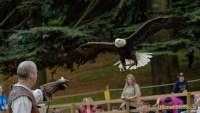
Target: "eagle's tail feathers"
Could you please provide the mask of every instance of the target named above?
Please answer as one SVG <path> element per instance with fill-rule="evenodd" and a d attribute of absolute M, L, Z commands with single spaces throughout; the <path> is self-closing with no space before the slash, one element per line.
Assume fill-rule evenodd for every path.
<path fill-rule="evenodd" d="M 128 69 L 131 70 L 136 69 L 143 66 L 147 65 L 150 61 L 150 58 L 152 58 L 152 53 L 140 53 L 136 52 L 137 64 L 138 65 L 133 65 L 134 63 L 134 61 L 130 59 L 125 59 L 125 62 L 126 66 L 125 67 L 127 71 Z M 119 71 L 125 71 L 125 70 L 121 62 L 122 61 L 118 61 L 114 64 L 112 65 L 115 66 L 119 66 L 117 67 L 121 70 Z"/>

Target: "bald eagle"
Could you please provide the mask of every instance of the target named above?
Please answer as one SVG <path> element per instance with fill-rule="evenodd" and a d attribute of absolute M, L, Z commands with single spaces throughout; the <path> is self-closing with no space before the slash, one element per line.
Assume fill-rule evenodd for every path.
<path fill-rule="evenodd" d="M 185 23 L 182 19 L 175 17 L 157 17 L 159 18 L 154 18 L 145 22 L 141 27 L 129 36 L 125 38 L 117 38 L 112 42 L 88 42 L 84 44 L 80 45 L 78 49 L 83 51 L 87 53 L 87 49 L 96 48 L 100 49 L 101 51 L 100 50 L 97 54 L 103 51 L 109 51 L 117 53 L 120 57 L 120 60 L 114 64 L 114 65 L 119 67 L 120 71 L 124 71 L 130 69 L 130 70 L 135 69 L 136 69 L 149 63 L 152 56 L 152 54 L 150 53 L 142 53 L 136 52 L 135 48 L 140 44 L 145 41 L 148 37 L 150 37 L 155 33 L 161 30 L 162 29 L 168 29 L 175 28 L 173 29 L 182 28 L 185 24 Z"/>

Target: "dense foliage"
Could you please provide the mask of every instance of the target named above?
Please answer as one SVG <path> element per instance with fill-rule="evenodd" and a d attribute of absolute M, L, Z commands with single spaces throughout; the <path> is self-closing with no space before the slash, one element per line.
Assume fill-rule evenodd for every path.
<path fill-rule="evenodd" d="M 185 48 L 187 45 L 199 47 L 200 25 L 200 4 L 199 0 L 180 0 L 172 1 L 168 5 L 169 8 L 164 11 L 153 10 L 152 5 L 148 0 L 108 0 L 104 1 L 96 0 L 0 0 L 0 63 L 1 70 L 5 73 L 12 75 L 18 63 L 23 60 L 33 60 L 38 64 L 40 68 L 46 68 L 48 67 L 63 66 L 73 70 L 74 63 L 79 65 L 89 60 L 94 60 L 97 50 L 91 50 L 90 54 L 84 55 L 81 54 L 75 49 L 81 44 L 87 41 L 111 41 L 116 37 L 125 37 L 137 29 L 141 24 L 143 22 L 153 17 L 170 15 L 177 16 L 187 19 L 188 26 L 181 32 L 174 36 L 175 40 L 153 44 L 150 43 L 142 45 L 143 50 L 155 51 L 172 50 L 174 51 L 174 46 L 178 49 Z M 153 42 L 156 40 L 152 39 L 146 42 Z"/>

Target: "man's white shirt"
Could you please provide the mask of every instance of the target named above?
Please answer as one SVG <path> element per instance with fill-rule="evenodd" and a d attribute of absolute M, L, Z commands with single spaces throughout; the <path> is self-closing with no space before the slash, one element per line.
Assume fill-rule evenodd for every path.
<path fill-rule="evenodd" d="M 22 96 L 13 101 L 11 105 L 12 113 L 31 113 L 32 108 L 32 104 L 31 100 L 27 99 L 29 98 L 25 96 Z M 36 103 L 41 103 L 43 100 L 43 94 L 41 90 L 40 89 L 32 90 L 25 86 L 21 84 L 17 83 L 17 84 L 14 85 L 16 86 L 20 86 L 24 88 L 33 93 L 33 95 L 36 101 Z"/>

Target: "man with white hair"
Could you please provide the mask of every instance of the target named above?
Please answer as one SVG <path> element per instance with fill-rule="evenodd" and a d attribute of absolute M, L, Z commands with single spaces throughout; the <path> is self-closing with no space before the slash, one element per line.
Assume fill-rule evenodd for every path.
<path fill-rule="evenodd" d="M 38 73 L 37 67 L 35 63 L 31 61 L 24 61 L 20 63 L 17 69 L 18 81 L 19 82 L 14 85 L 13 86 L 11 92 L 10 91 L 9 102 L 10 112 L 13 113 L 39 113 L 39 111 L 37 107 L 37 103 L 39 103 L 43 101 L 45 97 L 49 97 L 53 95 L 52 94 L 58 90 L 63 89 L 64 89 L 65 86 L 68 85 L 68 81 L 66 80 L 61 80 L 63 81 L 58 80 L 58 81 L 46 84 L 41 87 L 41 89 L 37 89 L 33 91 L 30 89 L 35 85 L 37 78 L 37 71 Z"/>

